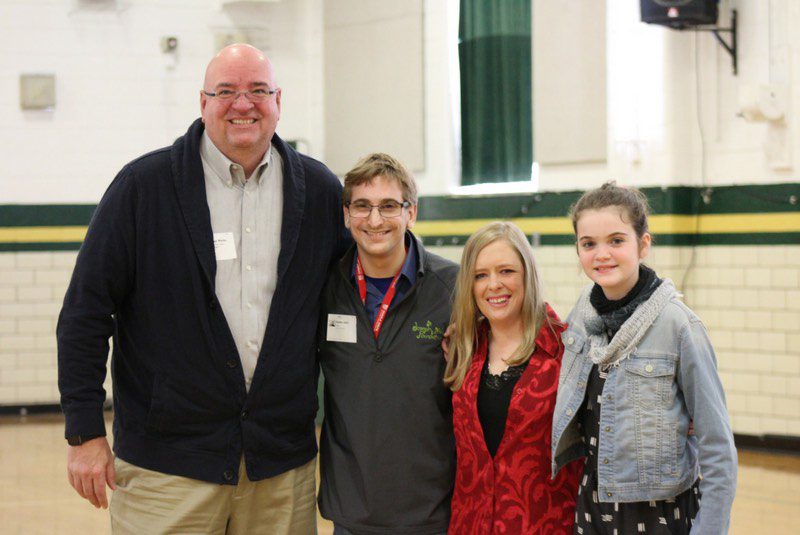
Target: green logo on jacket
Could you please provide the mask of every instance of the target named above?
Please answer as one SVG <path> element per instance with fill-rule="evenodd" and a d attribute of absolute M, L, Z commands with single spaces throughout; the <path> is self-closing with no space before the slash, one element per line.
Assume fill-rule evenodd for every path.
<path fill-rule="evenodd" d="M 426 321 L 424 326 L 419 325 L 415 320 L 412 330 L 416 335 L 416 339 L 439 340 L 443 337 L 443 329 L 438 326 L 434 326 L 430 320 Z"/>

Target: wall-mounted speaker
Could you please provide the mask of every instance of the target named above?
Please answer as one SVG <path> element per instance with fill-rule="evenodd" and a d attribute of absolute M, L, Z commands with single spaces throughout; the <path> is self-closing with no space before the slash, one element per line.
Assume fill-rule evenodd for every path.
<path fill-rule="evenodd" d="M 681 29 L 703 25 L 716 25 L 718 16 L 718 0 L 640 0 L 642 22 L 667 26 L 676 29 Z"/>

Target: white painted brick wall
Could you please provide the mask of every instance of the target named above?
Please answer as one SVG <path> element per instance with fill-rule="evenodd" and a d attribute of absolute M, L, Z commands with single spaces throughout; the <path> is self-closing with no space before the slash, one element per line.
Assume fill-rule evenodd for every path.
<path fill-rule="evenodd" d="M 17 253 L 0 253 L 0 405 L 22 405 L 36 403 L 58 403 L 55 327 L 62 300 L 77 254 L 76 252 L 23 252 Z"/>
<path fill-rule="evenodd" d="M 694 268 L 684 289 L 685 300 L 702 319 L 708 329 L 717 354 L 720 376 L 725 387 L 734 430 L 739 433 L 762 434 L 770 433 L 800 435 L 800 276 L 800 265 L 791 264 L 800 258 L 800 246 L 729 247 L 698 248 Z M 76 258 L 76 252 L 50 252 L 46 253 L 0 253 L 0 405 L 58 402 L 56 352 L 54 330 L 64 292 Z M 535 255 L 545 286 L 547 299 L 562 318 L 566 317 L 587 280 L 579 270 L 573 248 L 569 246 L 536 247 Z M 689 249 L 657 246 L 650 263 L 659 273 L 668 272 L 656 260 L 672 264 L 690 259 Z M 430 247 L 432 251 L 456 261 L 460 261 L 461 247 Z M 768 267 L 759 263 L 770 258 Z"/>
<path fill-rule="evenodd" d="M 236 32 L 241 25 L 268 35 L 266 44 L 282 89 L 282 115 L 278 131 L 286 139 L 302 139 L 313 157 L 321 158 L 324 150 L 322 72 L 322 0 L 311 0 L 243 5 L 228 10 L 220 2 L 191 0 L 102 2 L 1 0 L 0 5 L 0 49 L 3 60 L 0 70 L 0 125 L 0 158 L 11 166 L 0 184 L 0 198 L 5 203 L 96 202 L 122 165 L 144 153 L 172 143 L 200 115 L 198 94 L 206 65 L 216 51 L 215 34 Z M 55 74 L 56 102 L 54 111 L 22 111 L 19 105 L 19 75 L 25 73 Z M 36 253 L 18 258 L 17 267 L 58 267 L 54 256 L 46 265 Z M 161 38 L 176 35 L 179 43 L 175 54 L 163 54 L 160 47 Z M 43 158 L 41 147 L 51 148 Z"/>
<path fill-rule="evenodd" d="M 708 274 L 692 273 L 685 290 L 687 303 L 700 315 L 710 332 L 717 354 L 720 373 L 727 394 L 734 430 L 739 433 L 800 435 L 800 246 L 761 246 L 729 247 L 715 246 L 698 249 L 696 271 Z"/>

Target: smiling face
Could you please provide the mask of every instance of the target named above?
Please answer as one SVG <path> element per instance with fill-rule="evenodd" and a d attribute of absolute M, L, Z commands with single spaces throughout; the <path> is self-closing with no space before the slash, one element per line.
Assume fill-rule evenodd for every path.
<path fill-rule="evenodd" d="M 242 95 L 232 101 L 224 101 L 201 93 L 201 114 L 209 137 L 221 152 L 231 160 L 244 166 L 254 159 L 260 159 L 265 152 L 275 131 L 280 114 L 280 89 L 276 94 L 261 102 L 252 102 Z M 247 45 L 233 45 L 224 49 L 211 61 L 207 69 L 203 91 L 217 93 L 221 88 L 239 92 L 261 89 L 277 89 L 270 61 L 259 50 Z"/>
<path fill-rule="evenodd" d="M 525 295 L 524 277 L 525 273 L 523 264 L 516 250 L 505 239 L 499 239 L 486 246 L 478 253 L 474 267 L 473 284 L 473 296 L 478 309 L 494 328 L 501 326 L 512 326 L 522 321 L 521 312 Z"/>
<path fill-rule="evenodd" d="M 623 219 L 620 207 L 610 206 L 601 209 L 581 211 L 577 224 L 577 246 L 580 263 L 586 275 L 601 287 L 608 300 L 621 300 L 634 286 L 638 280 L 640 263 L 648 254 L 652 236 L 646 232 L 639 239 L 632 225 Z"/>
<path fill-rule="evenodd" d="M 405 249 L 404 236 L 406 229 L 411 228 L 416 220 L 417 206 L 412 205 L 403 209 L 399 216 L 388 218 L 380 216 L 377 208 L 373 208 L 368 217 L 358 218 L 352 216 L 348 207 L 344 207 L 345 226 L 350 229 L 358 248 L 358 252 L 368 276 L 391 276 L 399 269 L 405 257 Z M 370 181 L 352 188 L 350 203 L 366 203 L 376 206 L 388 201 L 405 202 L 399 181 L 379 175 Z M 388 268 L 393 272 L 388 275 L 374 272 L 370 274 L 370 267 L 380 266 Z"/>

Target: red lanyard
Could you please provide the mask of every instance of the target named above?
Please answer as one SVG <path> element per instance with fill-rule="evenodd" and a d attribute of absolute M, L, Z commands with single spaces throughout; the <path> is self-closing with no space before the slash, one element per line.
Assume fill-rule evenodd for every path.
<path fill-rule="evenodd" d="M 393 279 L 384 297 L 377 314 L 373 326 L 373 332 L 376 339 L 377 339 L 390 305 L 396 293 L 396 286 L 402 271 L 402 263 L 400 269 Z M 366 300 L 367 292 L 365 276 L 361 262 L 358 256 L 356 267 L 356 279 L 362 304 L 366 305 Z M 405 258 L 403 263 L 405 265 Z"/>

